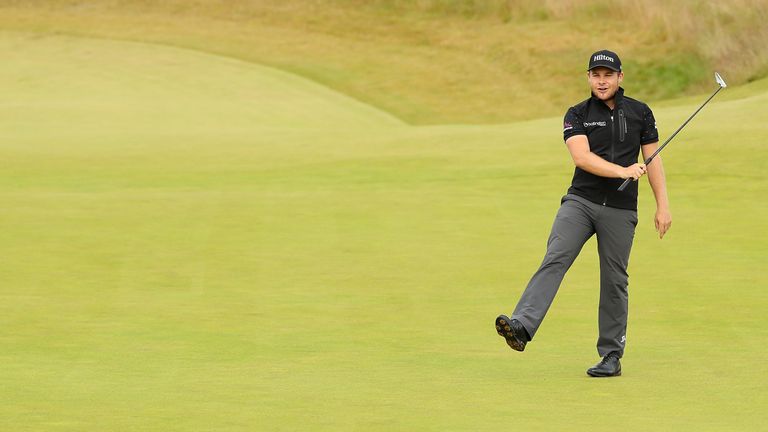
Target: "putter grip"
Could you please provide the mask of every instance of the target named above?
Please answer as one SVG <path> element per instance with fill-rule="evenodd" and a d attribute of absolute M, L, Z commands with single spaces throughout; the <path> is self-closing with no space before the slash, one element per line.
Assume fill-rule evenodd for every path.
<path fill-rule="evenodd" d="M 632 180 L 631 176 L 630 178 L 625 179 L 625 180 L 618 189 L 618 191 L 623 191 Z"/>

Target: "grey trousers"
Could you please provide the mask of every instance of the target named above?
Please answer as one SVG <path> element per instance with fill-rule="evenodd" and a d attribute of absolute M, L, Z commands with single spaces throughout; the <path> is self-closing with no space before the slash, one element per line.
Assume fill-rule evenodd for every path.
<path fill-rule="evenodd" d="M 564 276 L 580 252 L 584 244 L 593 234 L 597 235 L 600 271 L 599 337 L 597 343 L 598 354 L 602 357 L 613 351 L 617 351 L 621 357 L 624 351 L 628 309 L 628 263 L 635 230 L 638 220 L 636 211 L 609 207 L 596 204 L 576 195 L 570 194 L 564 196 L 551 230 L 544 259 L 523 293 L 511 318 L 519 320 L 533 339 L 556 294 Z"/>

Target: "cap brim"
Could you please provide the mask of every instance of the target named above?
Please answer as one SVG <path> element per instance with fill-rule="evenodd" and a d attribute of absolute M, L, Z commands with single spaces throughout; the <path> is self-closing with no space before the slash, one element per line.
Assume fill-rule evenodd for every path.
<path fill-rule="evenodd" d="M 596 68 L 601 67 L 607 68 L 617 72 L 621 72 L 621 69 L 613 65 L 603 64 L 596 64 L 589 68 L 588 71 L 592 71 L 591 70 Z"/>

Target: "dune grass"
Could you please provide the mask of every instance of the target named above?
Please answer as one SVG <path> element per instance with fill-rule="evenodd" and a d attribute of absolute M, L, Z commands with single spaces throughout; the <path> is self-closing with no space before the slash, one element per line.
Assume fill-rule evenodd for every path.
<path fill-rule="evenodd" d="M 583 371 L 596 361 L 597 259 L 593 240 L 571 270 L 537 339 L 522 355 L 508 350 L 490 323 L 498 313 L 510 311 L 542 255 L 547 231 L 573 170 L 561 142 L 559 116 L 500 126 L 408 126 L 390 115 L 292 75 L 221 56 L 149 44 L 6 32 L 0 34 L 4 64 L 0 72 L 0 154 L 4 167 L 0 182 L 0 230 L 1 419 L 5 431 L 392 430 L 595 430 L 609 424 L 622 430 L 737 431 L 761 429 L 765 404 L 766 276 L 764 272 L 768 227 L 764 172 L 767 92 L 762 82 L 737 99 L 715 99 L 664 153 L 674 217 L 672 232 L 660 242 L 652 229 L 653 204 L 648 184 L 642 184 L 640 218 L 631 264 L 630 323 L 623 378 L 591 381 Z M 700 101 L 657 109 L 662 136 L 671 132 Z"/>

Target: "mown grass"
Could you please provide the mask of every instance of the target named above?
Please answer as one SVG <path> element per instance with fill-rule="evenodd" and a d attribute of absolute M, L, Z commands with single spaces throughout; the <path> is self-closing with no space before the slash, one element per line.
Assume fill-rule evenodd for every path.
<path fill-rule="evenodd" d="M 135 0 L 92 1 L 37 0 L 4 2 L 0 8 L 0 23 L 4 28 L 45 33 L 60 33 L 162 43 L 216 53 L 269 65 L 301 75 L 387 111 L 412 124 L 467 123 L 501 123 L 550 115 L 562 115 L 563 108 L 585 96 L 584 71 L 587 56 L 596 49 L 609 48 L 618 51 L 625 59 L 628 91 L 639 98 L 652 101 L 698 93 L 710 85 L 711 72 L 718 69 L 734 85 L 766 76 L 768 55 L 762 48 L 768 40 L 766 25 L 768 2 L 752 0 L 729 2 L 641 2 L 596 0 L 555 2 L 436 0 L 409 2 L 386 0 L 367 2 L 349 0 L 235 1 L 207 0 L 150 2 Z"/>
<path fill-rule="evenodd" d="M 497 429 L 593 431 L 609 424 L 627 431 L 760 430 L 768 395 L 760 378 L 767 375 L 764 343 L 768 334 L 765 262 L 768 226 L 765 192 L 766 81 L 722 92 L 664 153 L 675 225 L 662 242 L 653 231 L 653 202 L 647 182 L 641 186 L 640 217 L 630 268 L 630 322 L 623 378 L 588 380 L 583 371 L 596 361 L 597 258 L 593 239 L 570 271 L 543 327 L 523 355 L 509 351 L 490 324 L 497 313 L 510 311 L 542 256 L 549 227 L 573 168 L 560 138 L 560 116 L 499 126 L 413 126 L 299 77 L 229 58 L 157 45 L 3 32 L 0 36 L 4 64 L 0 71 L 0 157 L 5 165 L 0 180 L 0 257 L 0 365 L 0 417 L 4 430 L 20 431 L 489 430 Z M 666 137 L 701 101 L 656 109 L 661 134 Z"/>

